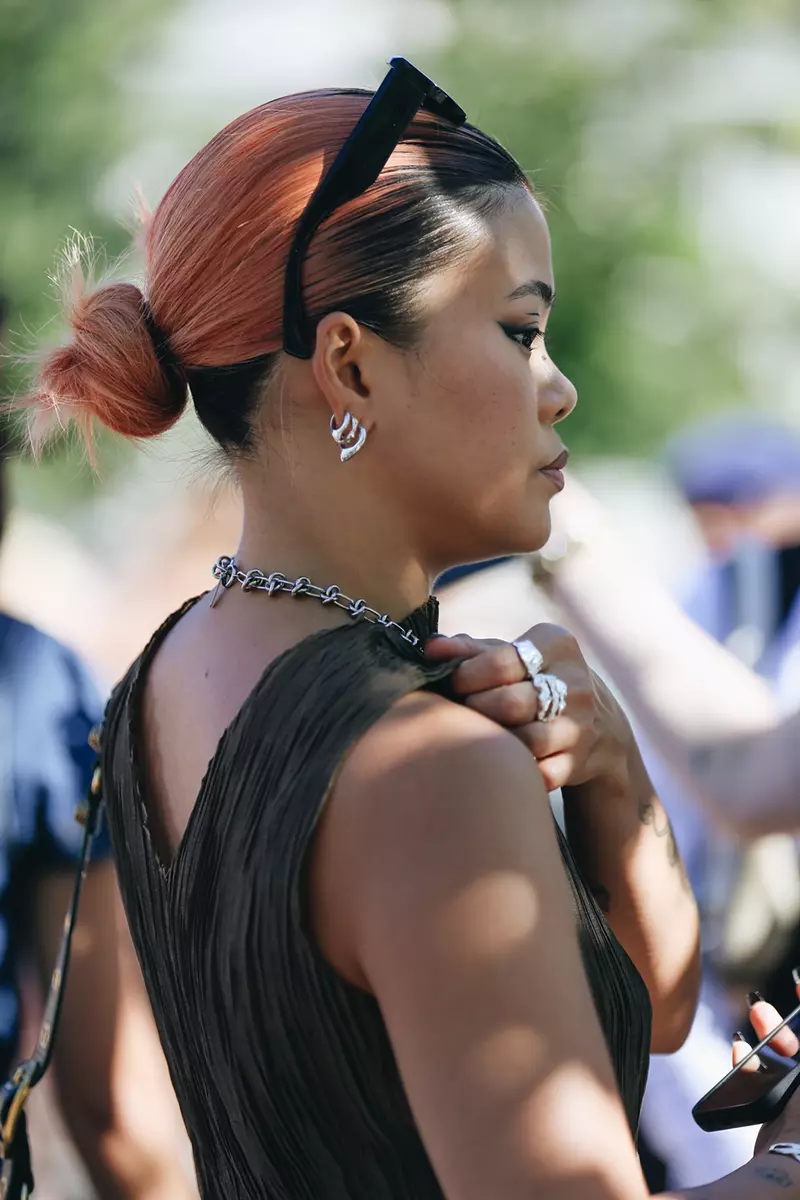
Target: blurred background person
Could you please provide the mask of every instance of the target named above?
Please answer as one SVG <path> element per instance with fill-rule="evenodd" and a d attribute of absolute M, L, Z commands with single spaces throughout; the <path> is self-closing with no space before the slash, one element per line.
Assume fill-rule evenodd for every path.
<path fill-rule="evenodd" d="M 798 781 L 800 762 L 800 718 L 795 710 L 795 612 L 790 604 L 773 635 L 750 625 L 732 629 L 731 644 L 746 647 L 765 645 L 759 660 L 762 669 L 776 672 L 777 686 L 760 677 L 679 609 L 662 585 L 620 538 L 600 506 L 572 480 L 557 510 L 551 546 L 534 563 L 534 576 L 576 630 L 582 630 L 608 668 L 645 734 L 697 804 L 722 826 L 748 840 L 774 833 L 796 833 L 800 825 Z M 724 564 L 723 578 L 746 578 L 750 588 L 757 560 L 769 552 L 750 543 L 758 524 L 772 524 L 771 513 L 779 513 L 779 527 L 786 530 L 793 499 L 784 495 L 762 507 L 734 561 Z M 713 595 L 701 586 L 693 602 L 713 616 Z M 774 578 L 792 580 L 778 570 L 789 545 L 781 550 Z M 757 608 L 769 612 L 768 600 L 761 594 Z"/>
<path fill-rule="evenodd" d="M 754 1138 L 744 1129 L 706 1136 L 688 1116 L 691 1106 L 726 1070 L 730 1037 L 743 1015 L 724 985 L 761 988 L 792 1004 L 792 996 L 781 980 L 799 960 L 800 883 L 797 846 L 793 837 L 772 835 L 746 845 L 729 835 L 678 782 L 667 758 L 644 746 L 648 767 L 669 812 L 702 911 L 705 972 L 703 993 L 693 1033 L 676 1056 L 653 1059 L 642 1125 L 648 1141 L 666 1161 L 672 1186 L 694 1186 L 748 1159 Z M 738 414 L 694 427 L 672 442 L 666 457 L 672 476 L 693 512 L 708 551 L 708 559 L 690 588 L 685 610 L 692 620 L 768 681 L 774 701 L 774 719 L 800 708 L 800 615 L 797 597 L 800 574 L 800 438 L 784 425 Z M 699 668 L 713 689 L 730 682 L 725 676 L 714 681 L 715 663 L 702 650 L 688 679 L 680 673 L 687 639 L 698 650 L 689 628 L 659 623 L 659 614 L 608 545 L 578 582 L 566 562 L 579 544 L 569 537 L 582 522 L 574 491 L 537 577 L 567 610 L 567 620 L 589 635 L 634 711 L 640 710 L 642 696 L 660 692 L 660 709 L 665 709 L 665 695 L 658 682 L 671 673 L 670 695 L 675 699 L 675 721 L 694 717 L 695 736 L 703 736 L 703 698 L 693 685 Z M 800 825 L 800 763 L 797 755 L 784 755 L 760 783 L 741 795 L 736 811 L 740 818 L 750 809 L 752 828 L 759 828 L 761 808 L 770 806 L 769 781 L 777 773 L 794 780 Z M 734 703 L 748 720 L 747 689 L 734 689 Z M 717 721 L 728 706 L 717 699 L 711 707 Z M 758 700 L 752 717 L 759 722 Z M 650 652 L 641 654 L 644 637 Z"/>
<path fill-rule="evenodd" d="M 21 988 L 29 966 L 44 991 L 49 985 L 74 884 L 83 833 L 73 814 L 89 786 L 96 758 L 88 743 L 89 731 L 102 717 L 102 705 L 84 666 L 70 650 L 33 627 L 0 611 L 0 1078 L 4 1080 L 29 1047 L 21 1044 L 21 1035 L 33 1038 L 34 1012 L 23 1028 L 22 991 L 32 1000 L 31 987 Z M 132 956 L 119 953 L 126 935 L 106 833 L 101 830 L 84 886 L 53 1064 L 55 1082 L 64 1121 L 99 1196 L 111 1200 L 178 1200 L 195 1194 L 180 1156 L 185 1137 L 160 1047 Z M 0 446 L 0 539 L 5 518 L 5 445 Z"/>
<path fill-rule="evenodd" d="M 102 710 L 84 667 L 70 651 L 30 626 L 0 612 L 0 956 L 0 1076 L 6 1078 L 20 1054 L 20 972 L 28 961 L 34 965 L 43 990 L 49 984 L 71 895 L 82 836 L 73 811 L 89 786 L 95 759 L 86 739 Z M 181 1157 L 183 1134 L 165 1064 L 136 974 L 120 960 L 117 889 L 105 835 L 99 836 L 96 859 L 85 881 L 54 1061 L 54 1074 L 64 1120 L 100 1197 L 170 1200 L 193 1195 Z"/>
<path fill-rule="evenodd" d="M 800 878 L 797 843 L 792 836 L 774 834 L 747 844 L 727 833 L 685 792 L 662 757 L 645 751 L 651 772 L 657 777 L 697 896 L 703 925 L 704 988 L 692 1036 L 675 1056 L 653 1060 L 643 1121 L 646 1137 L 668 1162 L 670 1182 L 680 1187 L 706 1182 L 719 1170 L 733 1170 L 750 1156 L 752 1131 L 734 1130 L 709 1137 L 701 1132 L 688 1115 L 692 1103 L 725 1072 L 731 1034 L 743 1021 L 741 998 L 747 985 L 792 1006 L 791 972 L 800 962 Z M 666 458 L 672 476 L 691 509 L 708 551 L 708 561 L 690 587 L 684 607 L 690 617 L 768 682 L 780 713 L 788 714 L 800 708 L 800 615 L 797 598 L 800 585 L 800 438 L 787 426 L 741 413 L 693 426 L 670 445 Z M 763 801 L 758 789 L 749 798 L 754 811 Z M 734 996 L 725 985 L 741 984 Z M 800 806 L 800 771 L 797 784 Z"/>
<path fill-rule="evenodd" d="M 670 444 L 666 457 L 671 474 L 689 504 L 710 556 L 689 590 L 684 609 L 690 617 L 769 683 L 780 719 L 789 719 L 800 710 L 800 438 L 790 427 L 754 415 L 738 414 L 696 425 Z M 774 835 L 760 838 L 744 849 L 739 842 L 722 845 L 722 831 L 677 787 L 676 798 L 687 851 L 696 830 L 697 888 L 708 916 L 707 946 L 728 976 L 767 985 L 774 966 L 791 968 L 800 962 L 800 874 L 796 841 L 790 836 Z M 749 797 L 754 813 L 770 808 L 769 777 Z M 780 766 L 790 770 L 796 765 L 796 799 L 800 811 L 800 760 L 784 759 Z"/>

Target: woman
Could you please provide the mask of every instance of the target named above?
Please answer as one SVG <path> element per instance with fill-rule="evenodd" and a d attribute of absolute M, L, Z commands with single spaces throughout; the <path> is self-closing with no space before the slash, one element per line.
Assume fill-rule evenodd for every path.
<path fill-rule="evenodd" d="M 40 422 L 95 419 L 131 438 L 160 434 L 182 414 L 189 386 L 199 418 L 226 453 L 241 483 L 245 523 L 236 557 L 217 562 L 217 587 L 170 618 L 116 690 L 106 714 L 102 757 L 105 792 L 125 903 L 206 1197 L 391 1198 L 641 1197 L 645 1190 L 633 1143 L 649 1050 L 677 1047 L 689 1027 L 697 986 L 697 915 L 625 719 L 568 635 L 545 627 L 515 647 L 436 639 L 430 581 L 448 565 L 542 546 L 565 455 L 554 426 L 574 408 L 575 390 L 549 359 L 543 343 L 554 287 L 546 223 L 520 167 L 414 67 L 396 59 L 379 92 L 329 91 L 286 97 L 235 120 L 184 168 L 157 209 L 146 239 L 146 301 L 137 287 L 117 283 L 74 299 L 72 342 L 44 363 L 38 397 Z M 762 1155 L 743 1178 L 709 1195 L 768 1197 L 770 1171 L 800 1189 L 800 1164 Z M 546 790 L 567 784 L 568 850 L 551 817 Z M 606 922 L 583 875 L 608 907 Z"/>

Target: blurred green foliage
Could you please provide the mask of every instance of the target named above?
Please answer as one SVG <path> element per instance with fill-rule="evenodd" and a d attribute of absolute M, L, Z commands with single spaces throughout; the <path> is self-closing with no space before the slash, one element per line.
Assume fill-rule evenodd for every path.
<path fill-rule="evenodd" d="M 639 454 L 653 452 L 669 431 L 704 412 L 751 402 L 736 352 L 743 331 L 742 306 L 725 295 L 699 245 L 690 183 L 710 152 L 739 138 L 765 147 L 780 141 L 796 150 L 800 126 L 765 120 L 759 113 L 757 80 L 734 79 L 727 112 L 724 95 L 725 55 L 798 34 L 800 10 L 794 0 L 614 0 L 451 0 L 457 36 L 438 62 L 425 63 L 467 110 L 470 119 L 505 143 L 528 172 L 545 204 L 552 235 L 558 303 L 549 329 L 550 352 L 578 387 L 581 401 L 565 432 L 573 448 L 584 453 Z M 703 104 L 703 89 L 722 84 L 723 99 Z M 742 100 L 752 88 L 753 116 Z M 701 94 L 693 111 L 690 86 Z"/>
<path fill-rule="evenodd" d="M 26 373 L 16 359 L 31 352 L 57 317 L 54 287 L 50 283 L 60 252 L 72 231 L 91 232 L 112 261 L 130 243 L 130 232 L 108 217 L 96 202 L 101 177 L 130 143 L 131 131 L 130 103 L 120 83 L 122 75 L 151 50 L 161 16 L 172 10 L 171 0 L 0 0 L 0 294 L 5 302 L 5 328 L 0 339 L 4 356 L 0 363 L 0 386 L 6 397 L 24 385 Z M 38 487 L 55 495 L 65 485 L 68 494 L 93 486 L 90 472 L 79 469 L 73 451 L 60 450 L 51 469 L 40 474 Z"/>
<path fill-rule="evenodd" d="M 704 246 L 696 206 L 703 189 L 702 172 L 720 151 L 751 147 L 795 156 L 800 148 L 800 125 L 760 104 L 765 64 L 792 45 L 800 52 L 800 11 L 795 0 L 445 0 L 453 17 L 453 35 L 446 50 L 413 56 L 464 105 L 471 119 L 506 143 L 529 173 L 547 208 L 553 237 L 558 303 L 550 328 L 550 351 L 578 387 L 582 402 L 569 422 L 568 441 L 579 452 L 641 455 L 653 452 L 668 432 L 708 410 L 751 403 L 752 376 L 742 367 L 742 292 L 731 292 Z M 13 350 L 27 350 L 58 313 L 47 278 L 70 229 L 91 231 L 113 261 L 130 236 L 95 203 L 101 179 L 132 141 L 132 100 L 120 82 L 127 68 L 153 47 L 159 19 L 172 0 L 0 0 L 0 288 L 11 300 L 8 327 Z M 74 451 L 68 449 L 43 472 L 17 471 L 26 502 L 64 505 L 97 485 Z M 108 481 L 129 451 L 117 439 L 101 446 L 101 465 Z M 195 140 L 194 115 L 187 111 L 182 129 L 171 114 L 172 134 Z M 750 60 L 760 63 L 761 77 L 748 75 Z"/>

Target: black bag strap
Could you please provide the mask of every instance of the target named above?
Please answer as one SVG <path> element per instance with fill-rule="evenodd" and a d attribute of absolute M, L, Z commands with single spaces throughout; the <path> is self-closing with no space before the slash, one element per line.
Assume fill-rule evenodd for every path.
<path fill-rule="evenodd" d="M 83 880 L 90 860 L 94 839 L 99 830 L 102 813 L 101 772 L 97 764 L 87 796 L 76 806 L 75 819 L 85 828 L 70 905 L 65 918 L 63 933 L 45 1004 L 43 1019 L 36 1046 L 32 1054 L 19 1065 L 0 1093 L 0 1128 L 2 1132 L 2 1170 L 0 1174 L 0 1200 L 27 1200 L 33 1194 L 34 1184 L 31 1166 L 25 1106 L 31 1090 L 38 1084 L 49 1067 L 61 1012 L 70 956 L 72 936 L 77 916 Z M 90 746 L 100 755 L 100 726 L 93 728 L 89 738 Z"/>

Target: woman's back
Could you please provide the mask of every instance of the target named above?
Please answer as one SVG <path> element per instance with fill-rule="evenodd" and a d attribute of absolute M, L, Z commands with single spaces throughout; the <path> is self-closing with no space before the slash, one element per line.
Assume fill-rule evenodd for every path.
<path fill-rule="evenodd" d="M 107 711 L 103 751 L 105 790 L 125 903 L 181 1107 L 192 1141 L 203 1196 L 383 1200 L 443 1195 L 412 1118 L 378 1002 L 334 971 L 320 951 L 312 929 L 309 856 L 333 779 L 350 748 L 403 696 L 419 688 L 443 689 L 451 667 L 427 665 L 419 652 L 385 630 L 359 625 L 321 632 L 305 639 L 272 664 L 220 741 L 180 845 L 168 865 L 159 863 L 156 814 L 145 806 L 146 776 L 142 760 L 142 694 L 150 661 L 170 628 L 168 623 L 119 687 Z M 650 1004 L 643 984 L 574 871 L 568 856 L 584 960 L 631 1125 L 635 1127 L 646 1072 Z M 422 636 L 434 630 L 435 610 L 431 604 L 413 614 L 412 625 Z"/>

